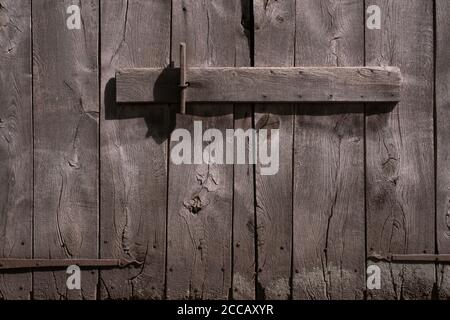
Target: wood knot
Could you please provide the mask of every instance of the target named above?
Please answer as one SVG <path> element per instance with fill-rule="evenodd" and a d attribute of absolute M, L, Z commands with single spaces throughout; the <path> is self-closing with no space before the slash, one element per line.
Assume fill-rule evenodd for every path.
<path fill-rule="evenodd" d="M 195 196 L 194 198 L 190 200 L 186 205 L 185 203 L 185 207 L 191 214 L 195 215 L 199 214 L 203 207 L 203 205 L 202 201 L 199 196 Z"/>

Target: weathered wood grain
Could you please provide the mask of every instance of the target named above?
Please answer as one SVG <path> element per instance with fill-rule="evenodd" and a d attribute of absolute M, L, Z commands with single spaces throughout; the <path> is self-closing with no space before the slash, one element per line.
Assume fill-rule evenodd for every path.
<path fill-rule="evenodd" d="M 265 103 L 306 101 L 311 102 L 384 102 L 398 101 L 400 89 L 400 71 L 396 68 L 368 68 L 364 67 L 342 68 L 312 67 L 308 68 L 190 68 L 188 72 L 189 86 L 186 90 L 186 102 L 233 102 L 237 103 L 254 102 Z M 175 103 L 179 101 L 179 95 L 173 93 L 179 92 L 180 74 L 180 69 L 133 69 L 119 71 L 116 76 L 117 82 L 117 103 L 138 102 L 154 102 Z"/>
<path fill-rule="evenodd" d="M 403 83 L 401 93 L 401 101 L 397 106 L 387 105 L 368 106 L 366 119 L 367 159 L 366 173 L 367 203 L 367 250 L 369 254 L 406 253 L 435 253 L 435 212 L 434 207 L 435 189 L 434 166 L 433 111 L 433 2 L 418 0 L 377 0 L 370 3 L 381 7 L 382 21 L 381 30 L 366 30 L 366 64 L 372 66 L 389 65 L 398 66 L 402 71 Z M 379 263 L 382 273 L 382 289 L 368 291 L 370 299 L 424 299 L 431 298 L 435 277 L 435 264 L 393 264 Z"/>
<path fill-rule="evenodd" d="M 226 299 L 230 296 L 232 277 L 232 243 L 233 167 L 229 165 L 204 164 L 186 165 L 176 165 L 171 162 L 169 167 L 168 234 L 168 254 L 167 295 L 169 299 L 191 298 L 214 299 Z M 173 4 L 172 35 L 173 58 L 178 66 L 177 50 L 179 42 L 186 42 L 188 66 L 235 66 L 237 62 L 235 58 L 241 48 L 236 48 L 240 40 L 241 1 L 218 0 L 213 2 L 191 0 L 187 1 L 175 0 Z M 210 104 L 198 105 L 192 104 L 187 106 L 187 112 L 190 116 L 177 115 L 176 128 L 183 128 L 192 133 L 194 121 L 202 121 L 203 130 L 211 128 L 218 129 L 224 134 L 226 129 L 233 129 L 233 105 L 223 104 L 218 108 Z"/>
<path fill-rule="evenodd" d="M 26 0 L 5 0 L 0 2 L 0 182 L 0 258 L 31 258 L 32 250 L 32 182 L 33 178 L 32 169 L 32 148 L 31 67 L 31 2 Z M 31 290 L 31 273 L 13 274 L 0 274 L 0 299 L 29 299 Z"/>
<path fill-rule="evenodd" d="M 252 300 L 256 298 L 255 273 L 256 263 L 255 238 L 256 234 L 255 225 L 254 165 L 246 164 L 236 164 L 234 167 L 234 184 L 233 207 L 233 243 L 234 247 L 233 252 L 233 294 L 232 296 L 234 300 Z M 235 108 L 235 117 L 234 121 L 235 129 L 243 129 L 244 131 L 253 128 L 253 107 L 250 105 L 242 105 Z M 250 143 L 246 140 L 246 151 Z"/>
<path fill-rule="evenodd" d="M 362 233 L 364 128 L 362 106 L 345 104 L 274 104 L 267 101 L 289 102 L 292 98 L 320 102 L 370 101 L 368 95 L 357 97 L 362 82 L 345 92 L 343 86 L 356 84 L 354 80 L 329 84 L 320 72 L 318 79 L 298 85 L 277 68 L 261 77 L 258 70 L 241 69 L 236 76 L 230 70 L 221 69 L 225 78 L 191 73 L 193 99 L 213 99 L 221 104 L 189 105 L 190 116 L 178 116 L 176 127 L 193 130 L 193 120 L 202 120 L 204 128 L 279 128 L 281 132 L 280 171 L 276 176 L 263 176 L 250 165 L 170 166 L 170 185 L 167 185 L 168 140 L 173 113 L 167 105 L 116 103 L 115 73 L 119 70 L 145 68 L 165 68 L 170 62 L 171 39 L 174 59 L 178 58 L 178 42 L 187 40 L 189 64 L 203 68 L 250 66 L 248 11 L 251 0 L 173 0 L 173 39 L 171 35 L 171 0 L 102 0 L 45 0 L 0 0 L 0 182 L 0 257 L 31 258 L 33 249 L 38 259 L 98 258 L 119 258 L 143 260 L 144 266 L 117 270 L 83 272 L 82 291 L 68 292 L 65 271 L 36 271 L 33 283 L 31 273 L 0 273 L 0 299 L 109 299 L 163 299 L 167 271 L 167 298 L 251 299 L 257 298 L 293 299 L 362 298 L 364 267 L 364 241 Z M 327 66 L 398 66 L 402 71 L 404 88 L 378 102 L 401 100 L 400 104 L 366 105 L 367 253 L 449 253 L 449 125 L 449 4 L 443 0 L 352 0 L 254 0 L 256 66 L 313 68 Z M 382 268 L 382 290 L 367 291 L 369 298 L 416 299 L 435 297 L 449 299 L 450 267 L 411 263 L 376 263 Z M 139 86 L 129 87 L 136 79 L 118 77 L 118 100 L 139 96 L 160 101 L 168 94 L 145 85 L 155 82 L 164 88 L 164 79 L 177 76 L 165 69 L 163 79 L 139 79 Z M 366 62 L 362 54 L 365 3 L 381 6 L 382 30 L 365 30 Z M 66 29 L 67 6 L 79 4 L 82 11 L 82 30 Z M 433 142 L 433 39 L 436 43 L 436 101 L 437 147 Z M 101 104 L 101 220 L 98 214 L 99 158 L 99 100 Z M 251 105 L 231 106 L 248 93 L 259 104 L 253 117 Z M 99 99 L 98 41 L 101 6 L 102 74 Z M 166 213 L 169 220 L 168 263 L 166 267 Z M 32 70 L 34 77 L 34 113 L 31 104 Z M 437 35 L 433 35 L 433 2 L 435 7 Z M 34 182 L 35 225 L 31 226 Z M 172 89 L 168 101 L 179 102 Z M 34 115 L 34 153 L 32 141 L 32 115 Z M 269 93 L 260 91 L 269 82 Z M 332 96 L 322 95 L 325 87 Z M 293 76 L 304 81 L 305 74 Z M 434 150 L 437 167 L 434 172 Z"/>
<path fill-rule="evenodd" d="M 294 146 L 294 269 L 293 292 L 295 299 L 362 299 L 365 287 L 365 246 L 364 175 L 364 107 L 360 104 L 351 105 L 343 104 L 337 106 L 320 104 L 300 106 L 296 109 Z M 364 37 L 363 2 L 350 0 L 341 1 L 327 0 L 297 0 L 296 66 L 360 66 L 364 64 Z M 351 84 L 345 81 L 342 92 L 352 92 Z"/>
<path fill-rule="evenodd" d="M 255 129 L 279 129 L 280 144 L 279 165 L 279 170 L 277 174 L 272 176 L 263 176 L 260 172 L 261 167 L 256 165 L 256 215 L 257 237 L 258 280 L 257 297 L 264 299 L 288 299 L 291 295 L 291 287 L 292 209 L 292 183 L 293 131 L 294 109 L 293 105 L 260 104 L 255 106 Z M 255 66 L 259 67 L 264 66 L 291 67 L 295 64 L 295 1 L 277 1 L 255 0 L 254 4 L 255 34 Z"/>
<path fill-rule="evenodd" d="M 232 219 L 232 166 L 222 165 L 177 165 L 170 163 L 169 167 L 168 242 L 167 260 L 168 265 L 167 282 L 167 299 L 228 299 L 231 287 L 231 253 Z M 196 116 L 188 115 L 177 115 L 176 128 L 183 128 L 193 133 L 193 121 L 201 121 L 205 130 L 212 128 L 220 130 L 224 135 L 226 127 L 232 126 L 232 114 L 206 118 L 213 113 L 206 105 L 202 115 L 199 106 L 194 111 L 194 106 L 188 104 L 187 109 L 188 114 L 196 114 Z"/>
<path fill-rule="evenodd" d="M 171 5 L 169 0 L 102 0 L 101 5 L 101 25 L 102 73 L 101 88 L 102 100 L 101 135 L 101 258 L 115 258 L 136 259 L 144 263 L 141 267 L 121 270 L 100 271 L 101 299 L 164 299 L 164 286 L 166 239 L 167 159 L 169 115 L 167 106 L 140 107 L 129 105 L 117 106 L 115 102 L 115 73 L 119 68 L 144 67 L 163 67 L 169 65 L 170 51 L 170 19 Z"/>
<path fill-rule="evenodd" d="M 234 169 L 233 210 L 233 265 L 232 286 L 233 290 L 231 298 L 235 300 L 252 300 L 256 298 L 256 284 L 255 280 L 256 262 L 255 247 L 256 243 L 255 216 L 254 172 L 255 166 L 248 164 L 235 164 Z M 236 66 L 248 66 L 252 65 L 253 55 L 252 49 L 253 43 L 252 35 L 253 31 L 253 9 L 252 0 L 244 0 L 235 14 L 241 16 L 241 25 L 238 29 L 235 40 L 236 42 Z M 254 120 L 253 109 L 252 105 L 242 104 L 234 107 L 234 128 L 246 130 L 253 128 Z M 248 140 L 245 148 L 249 147 Z"/>
<path fill-rule="evenodd" d="M 66 27 L 67 9 L 74 1 L 61 1 L 43 0 L 32 2 L 33 10 L 33 57 L 34 63 L 33 76 L 34 152 L 34 254 L 36 258 L 96 258 L 98 254 L 98 115 L 99 108 L 98 89 L 98 0 L 82 0 L 76 4 L 80 5 L 83 24 L 81 30 L 70 30 Z M 69 291 L 66 286 L 67 275 L 65 271 L 55 272 L 34 272 L 34 299 L 95 299 L 96 293 L 97 275 L 96 271 L 82 273 L 82 291 Z"/>
<path fill-rule="evenodd" d="M 443 0 L 437 0 L 435 13 L 436 17 L 436 100 L 437 147 L 437 175 L 436 216 L 438 253 L 443 254 L 450 254 L 450 19 L 448 18 L 450 14 L 450 2 Z M 437 266 L 439 298 L 444 299 L 450 299 L 450 266 L 447 265 Z"/>

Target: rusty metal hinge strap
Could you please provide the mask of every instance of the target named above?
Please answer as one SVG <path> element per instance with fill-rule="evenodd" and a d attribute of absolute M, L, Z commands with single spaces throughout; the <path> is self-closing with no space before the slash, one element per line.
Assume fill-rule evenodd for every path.
<path fill-rule="evenodd" d="M 0 270 L 27 269 L 54 268 L 66 268 L 72 265 L 76 265 L 81 268 L 81 267 L 88 268 L 123 268 L 132 265 L 140 265 L 143 263 L 136 261 L 130 261 L 122 259 L 0 259 Z"/>
<path fill-rule="evenodd" d="M 442 263 L 450 263 L 450 254 L 391 254 L 385 255 L 373 254 L 368 256 L 368 259 L 374 261 L 394 262 L 405 263 L 425 263 L 429 262 L 429 263 L 433 262 Z"/>

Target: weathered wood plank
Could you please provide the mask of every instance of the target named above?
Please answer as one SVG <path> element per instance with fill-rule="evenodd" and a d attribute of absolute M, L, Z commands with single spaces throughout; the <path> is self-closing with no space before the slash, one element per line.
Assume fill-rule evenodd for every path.
<path fill-rule="evenodd" d="M 229 165 L 206 164 L 184 165 L 176 165 L 170 162 L 169 170 L 168 255 L 167 294 L 169 299 L 191 298 L 214 299 L 226 299 L 230 296 L 232 276 L 232 217 L 233 167 Z M 172 36 L 173 57 L 178 66 L 178 44 L 186 41 L 188 66 L 236 66 L 235 58 L 241 48 L 237 48 L 241 18 L 241 1 L 220 0 L 216 1 L 173 0 Z M 187 106 L 187 112 L 193 116 L 177 115 L 176 128 L 186 129 L 192 134 L 195 121 L 201 121 L 204 130 L 214 128 L 225 134 L 225 129 L 233 129 L 233 105 L 223 104 L 218 108 L 210 104 L 198 105 L 192 104 Z"/>
<path fill-rule="evenodd" d="M 382 16 L 381 30 L 366 30 L 366 64 L 371 66 L 392 65 L 400 67 L 402 71 L 403 81 L 401 92 L 401 101 L 397 106 L 387 105 L 368 106 L 366 119 L 367 159 L 366 173 L 367 203 L 367 254 L 408 253 L 435 253 L 434 170 L 433 108 L 433 2 L 418 0 L 377 0 L 370 3 L 380 7 Z M 377 263 L 382 272 L 382 289 L 368 291 L 370 299 L 422 299 L 431 297 L 435 278 L 435 264 L 398 264 Z"/>
<path fill-rule="evenodd" d="M 233 266 L 233 300 L 252 300 L 256 298 L 255 268 L 256 261 L 255 242 L 255 237 L 256 233 L 255 226 L 254 170 L 254 165 L 246 164 L 235 164 L 234 170 L 233 223 L 233 243 L 234 247 Z M 235 129 L 243 129 L 244 131 L 253 128 L 253 106 L 243 105 L 235 109 Z M 249 146 L 248 139 L 246 142 L 246 151 Z"/>
<path fill-rule="evenodd" d="M 233 211 L 233 260 L 232 299 L 237 300 L 252 300 L 256 298 L 255 267 L 256 269 L 255 240 L 256 231 L 255 228 L 255 218 L 254 171 L 254 165 L 248 164 L 235 164 L 234 170 Z M 240 14 L 242 27 L 238 28 L 236 39 L 236 66 L 251 66 L 253 57 L 252 56 L 253 9 L 252 0 L 241 1 L 241 7 L 237 10 L 236 15 Z M 234 108 L 234 128 L 237 129 L 247 130 L 253 128 L 254 117 L 253 114 L 253 106 L 243 104 Z M 246 141 L 246 151 L 249 146 L 249 141 Z"/>
<path fill-rule="evenodd" d="M 101 258 L 115 258 L 136 259 L 145 263 L 139 268 L 132 268 L 121 270 L 101 271 L 101 298 L 120 299 L 160 299 L 164 297 L 165 254 L 166 241 L 167 159 L 169 115 L 167 106 L 141 107 L 129 105 L 117 106 L 115 102 L 115 72 L 120 68 L 149 67 L 163 67 L 169 64 L 170 56 L 170 18 L 171 6 L 170 1 L 162 0 L 103 0 L 101 4 L 102 74 L 101 86 L 102 100 L 101 131 Z"/>
<path fill-rule="evenodd" d="M 67 9 L 73 2 L 65 1 L 42 0 L 33 2 L 33 56 L 34 62 L 33 79 L 34 147 L 34 254 L 36 258 L 96 258 L 98 254 L 98 115 L 99 110 L 97 53 L 98 41 L 98 0 L 83 0 L 79 2 L 83 22 L 81 30 L 70 30 L 66 27 Z M 82 273 L 82 291 L 69 291 L 66 286 L 67 275 L 65 271 L 55 272 L 34 272 L 34 298 L 39 299 L 96 299 L 97 272 L 93 271 Z"/>
<path fill-rule="evenodd" d="M 279 129 L 280 144 L 279 155 L 279 170 L 277 174 L 272 176 L 261 175 L 261 165 L 256 165 L 256 211 L 258 274 L 257 279 L 258 283 L 257 294 L 258 298 L 273 299 L 288 299 L 291 295 L 290 283 L 291 279 L 292 217 L 292 162 L 294 105 L 260 104 L 255 106 L 255 129 Z M 255 67 L 268 66 L 290 67 L 294 66 L 295 46 L 295 1 L 275 1 L 255 0 L 254 4 L 255 34 Z"/>
<path fill-rule="evenodd" d="M 364 102 L 384 102 L 398 101 L 400 89 L 400 72 L 398 68 L 389 67 L 379 68 L 356 67 L 352 68 L 311 68 L 189 68 L 188 73 L 189 87 L 186 91 L 186 102 L 193 102 L 295 102 L 299 101 L 316 102 L 347 102 L 351 101 Z M 179 101 L 179 93 L 180 73 L 179 69 L 132 69 L 119 71 L 117 75 L 117 99 L 118 103 L 141 102 L 154 102 L 175 103 Z"/>
<path fill-rule="evenodd" d="M 27 0 L 6 0 L 0 2 L 0 168 L 0 231 L 0 258 L 31 258 L 32 250 L 32 182 L 33 178 L 32 169 L 32 144 L 31 69 L 31 2 Z M 31 272 L 21 274 L 0 274 L 0 299 L 16 300 L 21 299 L 29 299 L 32 288 L 31 279 Z"/>
<path fill-rule="evenodd" d="M 443 0 L 437 0 L 435 13 L 436 15 L 436 70 L 436 101 L 437 145 L 437 205 L 436 203 L 437 211 L 437 235 L 438 253 L 443 254 L 450 254 L 450 107 L 450 19 L 448 18 L 450 14 L 450 2 Z M 450 298 L 450 266 L 446 265 L 438 266 L 437 274 L 438 276 L 438 282 L 439 298 L 444 299 Z"/>
<path fill-rule="evenodd" d="M 294 148 L 294 267 L 293 294 L 295 299 L 362 299 L 365 287 L 365 232 L 364 189 L 364 106 L 359 104 L 352 105 L 344 104 L 337 106 L 321 104 L 317 106 L 312 105 L 298 106 L 296 110 Z M 327 0 L 297 0 L 296 66 L 356 66 L 364 64 L 364 37 L 363 2 L 350 0 L 341 1 Z M 352 92 L 351 84 L 346 81 L 341 89 L 346 92 Z"/>
<path fill-rule="evenodd" d="M 232 225 L 232 166 L 222 165 L 177 165 L 170 163 L 169 168 L 169 183 L 168 250 L 167 299 L 228 299 L 231 287 L 231 247 Z M 204 130 L 213 128 L 221 131 L 224 136 L 226 127 L 232 126 L 232 114 L 207 118 L 213 112 L 205 105 L 204 114 L 200 115 L 200 107 L 188 106 L 186 111 L 197 116 L 177 115 L 177 128 L 183 128 L 193 133 L 193 121 L 201 121 Z"/>

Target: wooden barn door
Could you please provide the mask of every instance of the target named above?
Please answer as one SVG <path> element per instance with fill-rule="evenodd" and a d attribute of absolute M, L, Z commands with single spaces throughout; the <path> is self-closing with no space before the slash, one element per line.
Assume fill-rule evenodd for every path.
<path fill-rule="evenodd" d="M 435 264 L 404 264 L 372 261 L 366 258 L 373 254 L 404 253 L 448 253 L 448 133 L 448 31 L 449 6 L 445 0 L 36 0 L 0 0 L 0 258 L 43 258 L 47 259 L 112 258 L 141 261 L 139 266 L 101 270 L 83 270 L 82 290 L 67 290 L 65 271 L 0 272 L 0 299 L 430 299 L 435 293 L 448 298 L 448 266 L 440 266 L 437 274 Z M 126 68 L 179 66 L 178 43 L 186 41 L 189 66 L 231 67 L 248 66 L 263 67 L 400 66 L 403 78 L 400 104 L 238 104 L 188 104 L 186 115 L 177 114 L 177 105 L 116 104 L 116 71 Z M 194 131 L 194 121 L 202 121 L 203 129 L 280 129 L 280 167 L 277 175 L 263 176 L 259 165 L 174 165 L 170 160 L 170 134 L 176 127 Z M 382 290 L 366 290 L 366 267 L 374 263 L 381 268 Z M 366 27 L 367 7 L 375 4 L 382 10 L 381 29 L 370 29 Z M 79 31 L 66 28 L 67 8 L 72 5 L 80 6 L 82 21 Z"/>

